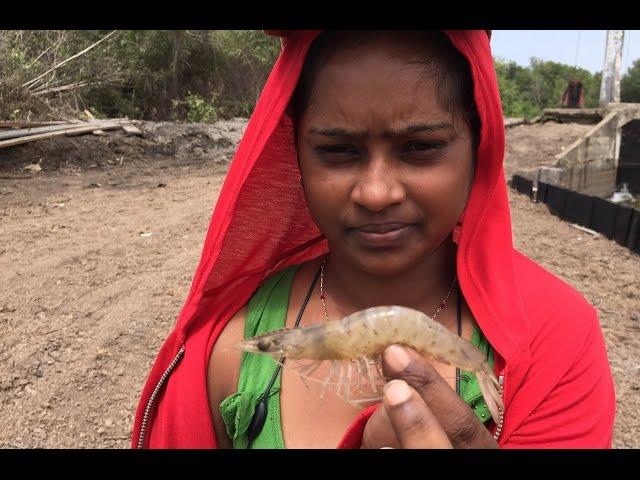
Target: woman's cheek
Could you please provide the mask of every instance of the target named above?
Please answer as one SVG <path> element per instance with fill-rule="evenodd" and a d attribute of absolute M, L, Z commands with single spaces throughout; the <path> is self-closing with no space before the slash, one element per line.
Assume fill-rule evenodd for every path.
<path fill-rule="evenodd" d="M 326 236 L 330 237 L 336 234 L 339 229 L 339 221 L 341 212 L 344 210 L 344 199 L 345 195 L 339 184 L 330 180 L 317 180 L 314 185 L 305 186 L 307 204 L 312 217 L 318 227 Z"/>
<path fill-rule="evenodd" d="M 440 237 L 449 233 L 455 225 L 466 204 L 467 195 L 467 186 L 461 179 L 448 176 L 440 176 L 438 181 L 429 180 L 415 185 L 411 188 L 412 196 L 417 204 L 425 221 L 425 226 L 428 230 L 428 234 Z"/>

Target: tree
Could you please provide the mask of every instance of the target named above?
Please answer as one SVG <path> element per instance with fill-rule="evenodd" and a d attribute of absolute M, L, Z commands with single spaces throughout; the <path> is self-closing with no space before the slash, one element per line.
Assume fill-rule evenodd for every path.
<path fill-rule="evenodd" d="M 621 83 L 621 101 L 623 102 L 640 103 L 640 58 L 634 61 L 632 66 L 622 78 Z"/>
<path fill-rule="evenodd" d="M 523 117 L 530 118 L 540 113 L 545 108 L 560 107 L 563 93 L 567 86 L 569 81 L 574 79 L 582 82 L 585 95 L 585 108 L 593 108 L 598 106 L 599 92 L 601 73 L 592 74 L 586 70 L 555 62 L 545 61 L 535 58 L 531 58 L 529 67 L 518 66 L 515 62 L 509 62 L 499 59 L 494 61 L 503 105 L 504 115 L 508 117 Z"/>

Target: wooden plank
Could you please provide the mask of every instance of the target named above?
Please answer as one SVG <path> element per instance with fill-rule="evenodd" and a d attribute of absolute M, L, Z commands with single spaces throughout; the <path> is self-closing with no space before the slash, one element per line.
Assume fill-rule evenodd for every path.
<path fill-rule="evenodd" d="M 66 129 L 71 128 L 76 128 L 80 126 L 85 126 L 94 125 L 94 129 L 99 129 L 99 127 L 105 123 L 116 123 L 109 121 L 98 121 L 96 122 L 66 123 L 58 125 L 30 128 L 17 130 L 13 130 L 0 132 L 0 141 L 13 138 L 17 138 Z"/>
<path fill-rule="evenodd" d="M 81 126 L 75 127 L 79 130 L 77 131 L 74 130 L 67 133 L 67 136 L 74 136 L 83 135 L 89 133 L 100 136 L 101 135 L 106 135 L 105 130 L 111 130 L 120 128 L 122 124 L 116 123 L 108 123 L 106 124 L 101 124 L 99 130 L 93 129 L 89 129 L 80 128 Z"/>
<path fill-rule="evenodd" d="M 506 128 L 510 128 L 521 125 L 525 124 L 527 122 L 526 119 L 522 118 L 507 118 L 509 119 L 505 119 L 504 126 Z"/>
<path fill-rule="evenodd" d="M 122 128 L 127 134 L 138 135 L 140 136 L 143 135 L 142 131 L 133 125 L 131 124 L 126 124 L 122 123 Z"/>
<path fill-rule="evenodd" d="M 89 118 L 90 121 L 94 121 L 96 120 L 92 113 L 87 109 L 84 110 L 85 115 Z M 94 135 L 103 136 L 107 134 L 103 131 L 104 130 L 99 129 L 92 132 L 90 132 Z"/>
<path fill-rule="evenodd" d="M 85 115 L 89 118 L 90 121 L 94 121 L 96 120 L 92 113 L 87 109 L 84 110 Z M 107 134 L 103 131 L 104 130 L 99 129 L 92 132 L 90 132 L 94 135 L 103 136 Z"/>
<path fill-rule="evenodd" d="M 114 122 L 104 124 L 100 125 L 101 128 L 98 130 L 82 129 L 78 127 L 77 131 L 75 130 L 68 133 L 67 132 L 67 136 L 76 136 L 85 134 L 89 131 L 91 134 L 102 135 L 106 135 L 105 130 L 112 130 L 120 128 L 122 124 Z M 96 132 L 102 132 L 97 134 Z"/>
<path fill-rule="evenodd" d="M 66 129 L 18 138 L 14 138 L 2 141 L 0 141 L 0 148 L 3 148 L 27 143 L 52 138 L 56 136 L 67 135 L 74 135 L 91 132 L 96 129 L 96 125 L 86 125 L 82 126 L 74 126 Z M 121 128 L 121 124 L 117 123 L 113 123 L 109 124 L 104 124 L 100 125 L 101 129 L 105 130 Z"/>
<path fill-rule="evenodd" d="M 26 128 L 41 127 L 55 125 L 59 125 L 66 124 L 69 122 L 63 121 L 39 122 L 31 122 L 23 121 L 25 122 L 17 121 L 0 121 L 0 128 L 22 129 Z"/>

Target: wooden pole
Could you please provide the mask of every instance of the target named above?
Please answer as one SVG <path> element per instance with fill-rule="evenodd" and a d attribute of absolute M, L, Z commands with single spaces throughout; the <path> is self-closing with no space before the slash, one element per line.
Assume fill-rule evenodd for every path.
<path fill-rule="evenodd" d="M 121 128 L 123 124 L 117 123 L 113 123 L 111 124 L 75 126 L 60 130 L 17 138 L 7 139 L 9 140 L 0 141 L 0 149 L 2 148 L 43 140 L 57 136 L 66 135 L 73 135 L 92 132 L 97 129 L 106 130 Z"/>

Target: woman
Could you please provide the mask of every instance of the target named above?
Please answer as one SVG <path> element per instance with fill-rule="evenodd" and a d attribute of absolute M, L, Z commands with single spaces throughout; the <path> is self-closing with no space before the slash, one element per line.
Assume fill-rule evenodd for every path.
<path fill-rule="evenodd" d="M 610 447 L 615 406 L 613 383 L 596 312 L 577 292 L 513 249 L 502 160 L 504 153 L 503 118 L 487 33 L 483 31 L 444 32 L 318 32 L 290 31 L 233 161 L 215 210 L 191 292 L 173 333 L 164 344 L 149 377 L 138 408 L 132 444 L 139 447 L 292 447 Z M 421 310 L 483 350 L 503 384 L 504 415 L 498 426 L 487 413 L 473 376 L 449 366 L 427 361 L 408 348 L 392 345 L 383 356 L 385 374 L 396 379 L 386 385 L 383 407 L 355 408 L 333 395 L 321 399 L 289 368 L 280 372 L 268 357 L 239 353 L 232 348 L 241 338 L 286 326 L 318 324 L 375 305 L 401 305 Z"/>

